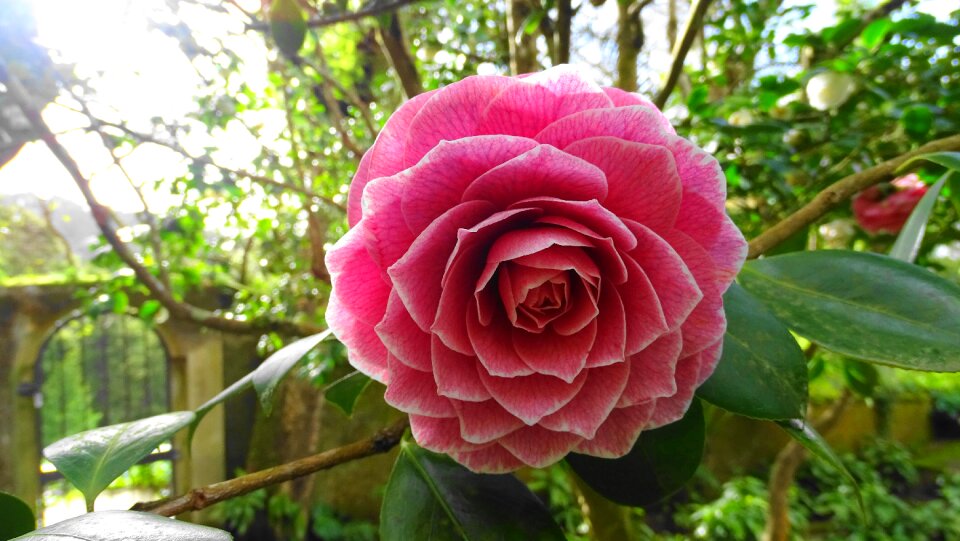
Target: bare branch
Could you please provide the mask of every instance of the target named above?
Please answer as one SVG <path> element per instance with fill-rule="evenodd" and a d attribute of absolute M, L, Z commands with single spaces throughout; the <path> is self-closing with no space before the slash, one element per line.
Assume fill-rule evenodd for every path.
<path fill-rule="evenodd" d="M 204 487 L 193 489 L 178 497 L 150 502 L 142 502 L 133 506 L 132 510 L 152 512 L 164 516 L 175 516 L 186 512 L 203 509 L 219 502 L 240 496 L 256 490 L 306 476 L 351 461 L 387 452 L 399 443 L 410 422 L 405 418 L 365 439 L 284 464 Z"/>
<path fill-rule="evenodd" d="M 960 151 L 960 135 L 955 135 L 930 142 L 918 148 L 865 170 L 843 178 L 823 190 L 807 204 L 749 242 L 748 258 L 756 258 L 779 244 L 801 229 L 808 226 L 839 204 L 866 188 L 889 178 L 901 164 L 918 155 L 940 151 Z"/>
<path fill-rule="evenodd" d="M 340 203 L 295 184 L 278 181 L 265 176 L 241 170 L 232 169 L 221 165 L 206 156 L 194 157 L 176 142 L 160 138 L 154 135 L 136 131 L 121 123 L 111 122 L 96 118 L 90 116 L 94 131 L 101 127 L 107 127 L 114 128 L 141 142 L 150 143 L 168 148 L 182 155 L 189 160 L 199 165 L 209 165 L 217 169 L 227 177 L 226 181 L 235 184 L 234 178 L 245 178 L 259 184 L 281 191 L 294 192 L 309 198 L 314 199 L 342 212 L 346 212 L 346 207 Z"/>
<path fill-rule="evenodd" d="M 693 0 L 683 33 L 682 38 L 674 44 L 672 64 L 665 85 L 653 100 L 657 107 L 662 109 L 679 80 L 687 54 L 700 30 L 707 10 L 712 0 Z"/>
<path fill-rule="evenodd" d="M 91 210 L 92 217 L 109 244 L 125 264 L 133 270 L 137 278 L 170 313 L 175 318 L 194 322 L 201 325 L 229 333 L 242 334 L 254 334 L 274 331 L 284 334 L 301 336 L 318 333 L 324 329 L 314 325 L 279 320 L 265 319 L 248 321 L 224 318 L 214 313 L 177 300 L 167 288 L 141 263 L 139 259 L 119 237 L 109 208 L 100 203 L 91 189 L 89 181 L 82 174 L 76 162 L 56 138 L 31 102 L 21 82 L 8 69 L 4 59 L 0 57 L 0 80 L 6 87 L 9 95 L 19 107 L 31 126 L 72 177 Z"/>

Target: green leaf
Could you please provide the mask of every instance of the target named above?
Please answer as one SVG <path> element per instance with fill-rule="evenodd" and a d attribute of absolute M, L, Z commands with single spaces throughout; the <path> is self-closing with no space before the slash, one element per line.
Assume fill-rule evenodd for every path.
<path fill-rule="evenodd" d="M 385 490 L 380 519 L 382 541 L 430 540 L 434 541 L 521 540 L 564 541 L 564 536 L 541 501 L 528 490 L 526 486 L 512 475 L 484 475 L 473 473 L 447 457 L 427 451 L 411 443 L 402 442 L 397 460 Z"/>
<path fill-rule="evenodd" d="M 874 365 L 851 359 L 845 359 L 843 363 L 843 370 L 844 378 L 848 386 L 859 395 L 867 397 L 873 396 L 877 384 L 879 380 L 879 373 Z"/>
<path fill-rule="evenodd" d="M 702 459 L 705 434 L 703 410 L 699 401 L 695 399 L 682 419 L 674 423 L 642 433 L 631 451 L 623 457 L 615 459 L 606 459 L 572 453 L 565 459 L 582 480 L 604 497 L 622 505 L 643 506 L 662 500 L 679 490 L 694 474 Z"/>
<path fill-rule="evenodd" d="M 743 287 L 766 304 L 778 318 L 799 334 L 833 351 L 864 360 L 909 369 L 945 372 L 960 372 L 960 286 L 944 279 L 923 268 L 878 254 L 833 250 L 824 250 L 789 254 L 749 261 L 737 278 Z"/>
<path fill-rule="evenodd" d="M 815 456 L 830 465 L 839 473 L 844 476 L 853 488 L 857 498 L 859 506 L 865 522 L 867 521 L 868 514 L 858 485 L 855 479 L 829 445 L 818 432 L 811 427 L 802 419 L 785 420 L 776 423 Z"/>
<path fill-rule="evenodd" d="M 700 397 L 726 410 L 749 417 L 767 419 L 785 419 L 801 417 L 807 398 L 807 386 L 808 376 L 805 358 L 795 339 L 783 325 L 767 308 L 736 284 L 732 284 L 723 299 L 727 322 L 722 356 L 713 374 L 696 392 Z"/>
<path fill-rule="evenodd" d="M 125 314 L 129 305 L 129 297 L 124 291 L 114 291 L 111 297 L 112 303 L 111 309 L 115 314 Z"/>
<path fill-rule="evenodd" d="M 907 133 L 916 137 L 921 137 L 927 134 L 932 127 L 934 119 L 933 113 L 928 106 L 918 104 L 909 107 L 904 110 L 901 116 L 900 121 Z"/>
<path fill-rule="evenodd" d="M 57 441 L 44 449 L 43 455 L 55 465 L 58 471 L 84 494 L 89 511 L 93 509 L 93 503 L 99 493 L 115 479 L 154 450 L 159 444 L 169 439 L 178 431 L 191 423 L 195 417 L 194 412 L 174 412 L 126 423 L 103 427 L 79 433 Z"/>
<path fill-rule="evenodd" d="M 522 25 L 522 33 L 528 35 L 533 35 L 534 33 L 539 27 L 543 19 L 546 14 L 546 10 L 542 9 L 538 9 L 531 12 L 525 19 Z M 520 39 L 523 35 L 518 35 L 518 43 L 520 43 Z"/>
<path fill-rule="evenodd" d="M 295 364 L 301 360 L 305 355 L 322 341 L 331 335 L 331 330 L 326 331 L 300 339 L 275 352 L 251 373 L 253 386 L 258 394 L 263 408 L 269 414 L 272 408 L 272 396 L 279 383 Z"/>
<path fill-rule="evenodd" d="M 4 492 L 0 492 L 0 541 L 6 541 L 31 531 L 35 529 L 36 523 L 32 510 L 27 504 L 18 498 L 10 494 Z"/>
<path fill-rule="evenodd" d="M 902 164 L 897 168 L 897 172 L 901 172 L 907 170 L 916 162 L 922 160 L 929 161 L 960 173 L 960 152 L 946 151 L 938 152 L 925 154 L 911 158 Z"/>
<path fill-rule="evenodd" d="M 229 541 L 233 537 L 228 533 L 221 530 L 164 517 L 151 513 L 128 511 L 104 511 L 85 514 L 29 533 L 15 539 L 38 541 Z"/>
<path fill-rule="evenodd" d="M 296 59 L 305 39 L 307 29 L 305 16 L 296 0 L 273 0 L 269 13 L 269 28 L 275 42 L 283 55 L 291 59 Z"/>
<path fill-rule="evenodd" d="M 141 319 L 148 321 L 150 320 L 158 313 L 162 306 L 160 302 L 154 299 L 150 299 L 143 302 L 140 307 L 138 314 Z"/>
<path fill-rule="evenodd" d="M 860 35 L 860 40 L 866 49 L 873 49 L 882 43 L 888 33 L 891 29 L 893 25 L 892 21 L 886 18 L 882 18 L 874 21 L 867 26 Z"/>
<path fill-rule="evenodd" d="M 367 387 L 371 381 L 369 377 L 357 371 L 354 371 L 329 385 L 324 391 L 324 395 L 326 400 L 340 409 L 348 416 L 350 416 L 360 395 Z"/>
<path fill-rule="evenodd" d="M 928 190 L 911 213 L 907 221 L 898 236 L 890 252 L 891 257 L 908 262 L 914 262 L 922 242 L 930 215 L 942 188 L 950 176 L 951 172 L 947 172 Z"/>
<path fill-rule="evenodd" d="M 319 343 L 331 335 L 331 331 L 327 330 L 323 332 L 301 339 L 286 346 L 277 351 L 260 364 L 257 368 L 219 393 L 195 410 L 197 415 L 196 424 L 214 407 L 234 395 L 252 386 L 256 389 L 265 410 L 270 411 L 272 395 L 280 381 L 298 361 Z"/>

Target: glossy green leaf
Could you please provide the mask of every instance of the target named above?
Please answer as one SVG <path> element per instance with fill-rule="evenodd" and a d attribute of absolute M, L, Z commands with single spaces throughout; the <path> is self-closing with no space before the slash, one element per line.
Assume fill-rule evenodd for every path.
<path fill-rule="evenodd" d="M 269 25 L 271 34 L 277 46 L 284 55 L 291 59 L 296 59 L 305 39 L 307 29 L 305 15 L 296 0 L 273 0 L 269 12 Z"/>
<path fill-rule="evenodd" d="M 324 395 L 326 400 L 340 409 L 348 416 L 350 416 L 360 395 L 367 387 L 372 379 L 356 370 L 329 385 L 324 391 Z"/>
<path fill-rule="evenodd" d="M 892 20 L 885 18 L 881 18 L 870 23 L 863 31 L 860 36 L 860 40 L 865 48 L 872 49 L 881 44 L 893 26 Z"/>
<path fill-rule="evenodd" d="M 948 172 L 941 177 L 924 195 L 911 213 L 907 221 L 898 236 L 890 252 L 890 256 L 907 262 L 914 262 L 922 242 L 930 215 L 941 190 L 952 173 Z"/>
<path fill-rule="evenodd" d="M 150 453 L 163 442 L 169 440 L 176 432 L 190 424 L 195 418 L 194 412 L 174 412 L 126 423 L 103 427 L 79 433 L 57 441 L 44 449 L 43 455 L 55 465 L 58 471 L 84 494 L 88 508 L 92 510 L 95 497 L 115 479 Z"/>
<path fill-rule="evenodd" d="M 900 172 L 910 169 L 916 161 L 929 161 L 960 173 L 960 152 L 947 151 L 939 152 L 925 154 L 909 159 L 898 167 L 897 171 Z"/>
<path fill-rule="evenodd" d="M 694 474 L 701 461 L 704 447 L 705 432 L 703 410 L 699 401 L 695 399 L 681 420 L 654 430 L 643 432 L 630 452 L 622 458 L 606 459 L 572 453 L 565 459 L 582 480 L 604 497 L 622 505 L 643 506 L 662 500 L 679 490 Z"/>
<path fill-rule="evenodd" d="M 14 496 L 4 492 L 0 492 L 0 541 L 6 541 L 34 530 L 36 526 L 36 521 L 31 509 L 25 502 Z"/>
<path fill-rule="evenodd" d="M 743 287 L 766 304 L 779 319 L 799 334 L 833 351 L 864 360 L 910 369 L 946 372 L 960 371 L 960 292 L 960 286 L 944 279 L 923 268 L 879 254 L 832 250 L 788 254 L 751 261 L 745 265 L 738 278 Z"/>
<path fill-rule="evenodd" d="M 727 323 L 722 356 L 713 374 L 696 392 L 700 397 L 722 408 L 744 416 L 766 419 L 785 419 L 801 417 L 807 398 L 807 373 L 806 360 L 795 339 L 783 325 L 765 306 L 736 284 L 732 285 L 723 297 Z"/>
<path fill-rule="evenodd" d="M 870 364 L 852 359 L 845 359 L 843 363 L 843 370 L 844 378 L 848 386 L 859 395 L 867 397 L 873 396 L 877 384 L 879 380 L 879 374 L 877 368 Z"/>
<path fill-rule="evenodd" d="M 921 137 L 927 134 L 933 125 L 934 117 L 933 113 L 930 108 L 924 105 L 914 105 L 905 109 L 902 114 L 900 120 L 905 130 L 910 134 L 916 137 Z"/>
<path fill-rule="evenodd" d="M 864 520 L 867 520 L 867 511 L 858 485 L 855 479 L 823 437 L 805 421 L 801 419 L 785 420 L 776 423 L 815 456 L 830 465 L 848 481 L 854 489 Z"/>
<path fill-rule="evenodd" d="M 272 398 L 277 385 L 296 363 L 300 361 L 305 355 L 322 341 L 331 336 L 331 330 L 323 332 L 297 340 L 277 351 L 269 357 L 251 373 L 253 386 L 260 398 L 262 407 L 269 413 L 272 408 Z"/>
<path fill-rule="evenodd" d="M 139 309 L 138 314 L 141 319 L 148 321 L 152 319 L 159 311 L 162 307 L 161 302 L 151 299 L 143 302 Z"/>
<path fill-rule="evenodd" d="M 331 331 L 327 330 L 323 332 L 301 339 L 286 346 L 277 351 L 260 364 L 256 369 L 232 384 L 196 409 L 197 418 L 196 424 L 214 407 L 236 394 L 252 386 L 256 389 L 265 410 L 269 412 L 272 406 L 272 396 L 278 384 L 294 365 L 319 343 L 331 335 Z"/>
<path fill-rule="evenodd" d="M 484 475 L 471 472 L 448 457 L 427 451 L 411 443 L 403 442 L 394 468 L 385 490 L 380 519 L 382 541 L 430 540 L 435 541 L 457 540 L 462 541 L 499 540 L 564 541 L 564 536 L 541 501 L 522 483 L 512 475 Z"/>
<path fill-rule="evenodd" d="M 16 539 L 35 541 L 226 541 L 233 539 L 229 533 L 210 527 L 197 525 L 161 516 L 151 513 L 128 511 L 105 511 L 85 514 L 29 533 Z"/>

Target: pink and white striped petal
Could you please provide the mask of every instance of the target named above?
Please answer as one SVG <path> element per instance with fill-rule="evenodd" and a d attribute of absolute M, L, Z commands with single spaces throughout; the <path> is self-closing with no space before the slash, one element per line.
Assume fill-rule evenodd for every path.
<path fill-rule="evenodd" d="M 427 372 L 433 369 L 431 357 L 431 335 L 419 328 L 410 316 L 396 291 L 392 290 L 390 295 L 385 315 L 381 321 L 375 326 L 375 330 L 385 346 L 395 358 L 404 364 L 414 369 Z"/>
<path fill-rule="evenodd" d="M 545 467 L 556 463 L 568 454 L 583 438 L 568 432 L 555 432 L 536 425 L 522 428 L 500 439 L 498 443 L 527 465 L 537 468 Z"/>
<path fill-rule="evenodd" d="M 601 88 L 569 66 L 558 66 L 518 80 L 516 84 L 506 88 L 489 104 L 478 127 L 478 133 L 505 134 L 532 137 L 551 122 L 563 117 L 586 109 L 613 107 L 613 102 Z"/>
<path fill-rule="evenodd" d="M 508 412 L 498 403 L 494 400 L 479 402 L 453 402 L 459 420 L 461 437 L 466 441 L 476 444 L 483 444 L 495 441 L 525 425 L 522 421 Z"/>
<path fill-rule="evenodd" d="M 678 330 L 661 337 L 644 349 L 628 359 L 628 363 L 631 368 L 624 391 L 618 403 L 618 407 L 627 407 L 650 401 L 654 399 L 674 395 L 677 391 L 675 376 L 676 369 L 683 343 L 681 332 Z"/>
<path fill-rule="evenodd" d="M 472 471 L 479 473 L 496 474 L 512 472 L 526 465 L 499 444 L 494 444 L 475 451 L 450 453 L 454 459 Z"/>
<path fill-rule="evenodd" d="M 410 123 L 423 106 L 437 91 L 429 91 L 421 94 L 407 101 L 394 112 L 378 135 L 376 142 L 364 155 L 351 183 L 348 198 L 348 222 L 351 227 L 357 224 L 362 217 L 361 200 L 366 184 L 371 180 L 380 177 L 394 175 L 406 167 L 403 163 L 404 146 Z"/>
<path fill-rule="evenodd" d="M 593 439 L 581 441 L 576 448 L 576 452 L 602 458 L 619 458 L 630 452 L 641 434 L 646 428 L 655 409 L 656 400 L 632 406 L 614 409 L 598 430 Z"/>
<path fill-rule="evenodd" d="M 450 453 L 479 450 L 490 444 L 480 445 L 467 442 L 460 436 L 460 428 L 458 418 L 440 418 L 428 417 L 410 413 L 409 417 L 412 435 L 417 443 L 421 446 L 432 451 L 442 453 Z"/>
<path fill-rule="evenodd" d="M 481 379 L 496 401 L 510 413 L 529 425 L 535 424 L 544 417 L 558 410 L 571 401 L 582 388 L 586 380 L 587 372 L 581 372 L 572 383 L 567 383 L 556 377 L 537 374 L 522 377 L 504 378 L 492 376 L 480 370 Z"/>
<path fill-rule="evenodd" d="M 408 127 L 402 156 L 403 168 L 411 167 L 443 140 L 451 141 L 480 134 L 477 127 L 485 108 L 504 88 L 518 83 L 515 79 L 499 76 L 473 76 L 449 85 L 437 92 L 424 103 Z"/>
<path fill-rule="evenodd" d="M 405 220 L 410 229 L 415 232 L 423 231 L 427 226 L 446 211 L 460 203 L 465 189 L 475 180 L 488 171 L 535 148 L 539 144 L 531 139 L 506 136 L 475 136 L 451 141 L 442 141 L 417 164 L 407 171 L 407 179 L 402 197 L 401 209 Z"/>
<path fill-rule="evenodd" d="M 486 200 L 503 209 L 516 202 L 535 197 L 554 197 L 567 200 L 588 201 L 592 199 L 604 200 L 608 192 L 606 178 L 601 170 L 587 162 L 548 145 L 541 145 L 523 154 L 489 170 L 478 178 L 464 191 L 463 201 L 476 200 Z"/>
<path fill-rule="evenodd" d="M 666 231 L 673 227 L 681 208 L 682 186 L 672 153 L 664 147 L 627 141 L 614 137 L 593 137 L 574 142 L 563 150 L 598 166 L 606 176 L 609 189 L 607 198 L 601 201 L 605 207 L 621 218 L 634 220 L 658 231 Z"/>
<path fill-rule="evenodd" d="M 385 401 L 392 406 L 407 413 L 433 417 L 455 417 L 456 413 L 450 399 L 440 396 L 432 374 L 410 368 L 396 360 L 393 356 L 388 355 L 389 384 L 384 395 Z"/>
<path fill-rule="evenodd" d="M 608 366 L 587 370 L 587 379 L 581 391 L 566 405 L 556 412 L 540 419 L 539 426 L 555 431 L 573 433 L 587 439 L 593 438 L 600 426 L 617 404 L 626 384 L 632 365 L 628 363 L 617 363 Z"/>
<path fill-rule="evenodd" d="M 478 361 L 475 357 L 463 355 L 446 347 L 438 337 L 432 335 L 429 349 L 432 359 L 432 370 L 439 394 L 452 399 L 462 401 L 477 402 L 489 400 L 491 396 L 480 379 L 478 371 Z"/>

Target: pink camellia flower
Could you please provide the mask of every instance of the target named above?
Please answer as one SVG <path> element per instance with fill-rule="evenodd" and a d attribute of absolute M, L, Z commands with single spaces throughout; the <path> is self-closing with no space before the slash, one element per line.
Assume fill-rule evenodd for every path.
<path fill-rule="evenodd" d="M 852 209 L 856 220 L 862 229 L 872 234 L 886 233 L 895 234 L 901 230 L 913 210 L 927 191 L 927 187 L 915 173 L 898 178 L 887 184 L 871 186 L 857 195 L 852 202 Z"/>
<path fill-rule="evenodd" d="M 393 115 L 361 163 L 349 193 L 348 219 L 352 228 L 326 256 L 334 285 L 327 313 L 328 325 L 347 347 L 351 364 L 387 386 L 385 401 L 409 414 L 413 436 L 422 447 L 449 454 L 475 472 L 500 472 L 551 465 L 572 451 L 611 459 L 628 453 L 642 431 L 677 421 L 689 406 L 695 389 L 712 373 L 720 354 L 726 324 L 721 297 L 744 262 L 746 243 L 724 211 L 725 178 L 715 159 L 676 133 L 654 105 L 634 94 L 595 85 L 572 68 L 563 66 L 525 77 L 476 76 L 409 100 Z"/>

